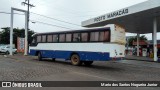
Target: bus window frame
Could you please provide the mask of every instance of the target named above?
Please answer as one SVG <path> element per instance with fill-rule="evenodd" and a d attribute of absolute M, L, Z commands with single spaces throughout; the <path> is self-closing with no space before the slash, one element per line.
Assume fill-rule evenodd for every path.
<path fill-rule="evenodd" d="M 37 41 L 37 43 L 43 43 L 42 42 L 42 35 L 38 35 L 37 34 L 37 39 L 38 37 L 39 36 L 41 37 L 41 38 L 39 42 L 38 41 L 38 38 L 36 41 Z"/>
<path fill-rule="evenodd" d="M 105 41 L 105 35 L 104 38 L 103 42 L 110 42 L 111 35 L 110 34 L 111 34 L 109 30 L 108 33 L 109 35 L 107 36 L 109 36 L 107 41 L 106 39 Z M 105 33 L 106 32 L 108 31 L 104 31 L 104 35 Z"/>
<path fill-rule="evenodd" d="M 52 39 L 52 43 L 59 43 L 59 34 L 52 34 Z M 56 40 L 57 41 L 53 41 L 55 39 L 53 39 L 54 35 L 57 35 Z"/>
<path fill-rule="evenodd" d="M 66 34 L 64 33 L 60 33 L 62 34 L 59 34 L 59 38 L 58 42 L 61 43 L 65 43 L 66 41 Z M 64 41 L 60 41 L 60 35 L 65 35 L 64 36 Z"/>
<path fill-rule="evenodd" d="M 71 33 L 66 33 L 65 38 L 66 43 L 71 43 L 72 41 L 73 34 Z M 69 41 L 67 41 L 67 35 L 71 34 L 69 35 L 71 35 L 71 40 Z"/>
<path fill-rule="evenodd" d="M 45 34 L 41 35 L 41 43 L 47 43 L 47 36 L 48 35 Z M 44 38 L 45 41 L 43 41 L 43 36 L 45 36 L 45 40 Z"/>
<path fill-rule="evenodd" d="M 72 42 L 77 43 L 81 42 L 81 32 L 76 32 L 72 33 L 73 37 L 72 35 Z M 74 34 L 78 34 L 78 38 L 76 38 L 80 40 L 74 41 Z"/>
<path fill-rule="evenodd" d="M 48 34 L 47 37 L 47 43 L 54 43 L 53 42 L 53 35 L 51 34 Z M 51 35 L 52 39 L 51 38 L 51 42 L 48 41 L 48 37 Z"/>
<path fill-rule="evenodd" d="M 99 41 L 100 37 L 100 32 L 98 31 L 92 31 L 94 32 L 90 32 L 90 36 L 88 37 L 90 37 L 89 42 L 101 42 Z M 91 41 L 91 33 L 99 33 L 98 34 L 98 40 L 96 41 Z M 96 34 L 94 34 L 94 35 L 95 35 Z"/>
<path fill-rule="evenodd" d="M 89 42 L 89 35 L 90 37 L 89 32 L 81 32 L 80 34 L 81 42 Z M 82 41 L 82 34 L 87 34 L 87 41 Z"/>
<path fill-rule="evenodd" d="M 82 31 L 76 31 L 62 32 L 64 33 L 60 32 L 53 33 L 49 33 L 43 34 L 45 33 L 41 34 L 37 34 L 36 37 L 41 36 L 41 42 L 37 42 L 37 38 L 36 41 L 36 43 L 94 43 L 98 42 L 96 43 L 102 42 L 106 43 L 111 41 L 111 31 L 112 30 L 103 28 L 101 29 L 97 29 L 85 31 L 84 30 Z M 109 32 L 109 39 L 106 41 L 100 41 L 100 32 L 107 32 L 105 31 Z M 90 41 L 91 32 L 99 32 L 99 34 L 98 41 Z M 88 33 L 88 40 L 86 41 L 82 41 L 82 34 L 84 33 Z M 60 34 L 65 34 L 65 41 L 64 42 L 60 42 L 59 39 Z M 73 34 L 77 34 L 75 33 L 79 34 L 79 36 L 80 40 L 78 41 L 74 41 L 73 36 L 75 35 Z M 67 34 L 71 34 L 71 41 L 66 41 L 66 36 Z M 48 40 L 48 35 L 52 35 L 52 41 L 53 42 L 48 42 L 47 38 Z M 46 35 L 46 42 L 42 42 L 42 35 Z M 53 41 L 54 39 L 53 38 L 55 34 L 57 36 L 57 40 L 55 41 Z"/>

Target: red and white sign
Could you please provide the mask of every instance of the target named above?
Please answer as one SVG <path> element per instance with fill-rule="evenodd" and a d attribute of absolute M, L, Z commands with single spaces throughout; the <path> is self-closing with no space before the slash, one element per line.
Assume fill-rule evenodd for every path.
<path fill-rule="evenodd" d="M 17 40 L 17 52 L 24 52 L 25 44 L 25 39 L 23 38 L 18 37 Z"/>
<path fill-rule="evenodd" d="M 145 41 L 139 41 L 139 45 L 147 45 L 149 44 Z M 133 41 L 132 43 L 133 45 L 137 45 L 137 41 Z"/>

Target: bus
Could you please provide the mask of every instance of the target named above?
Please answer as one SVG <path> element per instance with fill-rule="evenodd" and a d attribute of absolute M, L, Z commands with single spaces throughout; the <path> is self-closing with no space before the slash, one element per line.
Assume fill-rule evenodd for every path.
<path fill-rule="evenodd" d="M 52 60 L 59 59 L 70 60 L 72 65 L 73 65 L 77 66 L 82 64 L 86 65 L 90 65 L 94 62 L 92 61 L 107 61 L 114 60 L 112 61 L 124 59 L 125 54 L 125 45 L 126 41 L 125 36 L 125 29 L 117 25 L 107 25 L 109 26 L 99 28 L 95 28 L 80 30 L 63 31 L 59 32 L 39 33 L 33 35 L 33 39 L 32 42 L 29 47 L 29 55 L 38 56 L 38 60 L 42 60 L 44 58 L 52 58 Z"/>

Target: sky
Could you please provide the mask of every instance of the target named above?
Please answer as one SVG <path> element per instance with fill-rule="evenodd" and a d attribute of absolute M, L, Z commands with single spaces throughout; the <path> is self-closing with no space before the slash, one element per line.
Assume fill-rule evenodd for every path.
<path fill-rule="evenodd" d="M 92 18 L 117 10 L 143 2 L 148 0 L 30 0 L 30 3 L 36 6 L 31 8 L 30 9 L 31 12 L 30 17 L 30 22 L 29 27 L 32 31 L 33 30 L 38 33 L 43 32 L 48 32 L 61 31 L 83 29 L 83 27 L 81 27 L 81 22 L 89 19 Z M 24 0 L 0 0 L 0 12 L 11 12 L 11 7 L 27 10 L 27 6 L 24 6 L 20 3 L 26 1 Z M 10 25 L 10 14 L 6 14 L 0 13 L 0 28 L 5 27 L 9 27 Z M 14 28 L 24 28 L 24 24 L 25 18 L 24 20 L 24 15 L 19 15 L 15 14 L 14 17 Z M 151 39 L 151 34 L 147 35 L 148 39 Z M 136 34 L 126 34 L 130 36 L 134 35 Z M 16 12 L 14 13 L 18 13 L 22 14 L 22 12 Z M 40 16 L 36 14 L 40 14 L 41 16 Z M 41 15 L 45 16 L 46 17 L 41 17 L 43 16 Z M 45 18 L 47 17 L 51 17 L 49 18 Z M 68 23 L 63 23 L 66 22 Z M 159 38 L 160 40 L 160 37 L 158 37 Z"/>

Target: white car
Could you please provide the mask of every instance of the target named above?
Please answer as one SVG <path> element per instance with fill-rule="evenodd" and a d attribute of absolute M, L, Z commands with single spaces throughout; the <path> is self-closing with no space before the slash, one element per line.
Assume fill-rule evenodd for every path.
<path fill-rule="evenodd" d="M 10 46 L 6 45 L 7 46 L 2 46 L 0 49 L 1 54 L 2 53 L 9 54 L 10 50 Z M 17 49 L 15 48 L 13 48 L 12 51 L 13 53 L 17 53 Z"/>
<path fill-rule="evenodd" d="M 4 46 L 0 46 L 0 51 L 1 49 L 1 48 Z"/>

